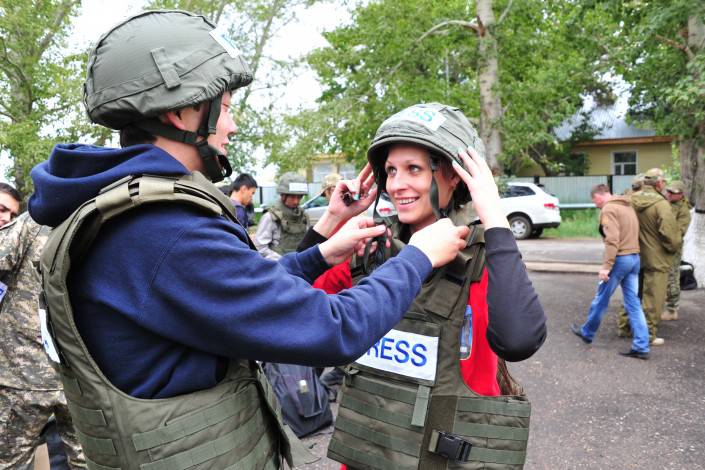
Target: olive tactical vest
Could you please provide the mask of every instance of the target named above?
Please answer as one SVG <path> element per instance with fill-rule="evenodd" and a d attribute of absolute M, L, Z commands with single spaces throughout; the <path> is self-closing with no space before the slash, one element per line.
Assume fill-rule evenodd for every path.
<path fill-rule="evenodd" d="M 104 222 L 125 212 L 150 203 L 174 203 L 190 205 L 214 216 L 223 216 L 237 223 L 230 201 L 200 173 L 181 177 L 164 177 L 144 176 L 126 177 L 103 189 L 97 197 L 85 203 L 51 233 L 41 260 L 44 288 L 43 306 L 47 311 L 50 333 L 61 360 L 60 371 L 70 412 L 86 457 L 88 468 L 94 470 L 138 469 L 147 470 L 214 469 L 279 469 L 284 457 L 292 465 L 292 449 L 298 442 L 291 441 L 283 424 L 276 399 L 259 366 L 253 361 L 231 361 L 225 378 L 213 388 L 165 399 L 140 399 L 125 394 L 108 381 L 92 358 L 77 329 L 66 283 L 71 263 L 84 255 Z"/>
<path fill-rule="evenodd" d="M 287 253 L 294 252 L 301 241 L 307 229 L 308 223 L 308 218 L 301 208 L 294 210 L 287 208 L 279 200 L 270 211 L 281 231 L 279 244 L 271 249 L 282 255 Z"/>
<path fill-rule="evenodd" d="M 468 388 L 461 375 L 459 361 L 460 336 L 468 299 L 470 283 L 481 279 L 484 266 L 484 232 L 480 226 L 472 226 L 468 244 L 451 263 L 434 271 L 402 320 L 377 344 L 348 368 L 334 433 L 328 451 L 329 458 L 347 464 L 349 469 L 418 469 L 429 470 L 452 469 L 521 469 L 524 463 L 529 430 L 530 403 L 523 394 L 492 397 L 480 396 Z M 359 261 L 354 258 L 350 264 L 354 285 L 363 278 Z M 450 217 L 456 225 L 469 225 L 470 214 L 454 212 Z M 392 245 L 392 254 L 398 253 L 403 244 L 396 238 Z M 509 388 L 520 389 L 515 382 Z M 500 370 L 505 365 L 500 358 Z"/>

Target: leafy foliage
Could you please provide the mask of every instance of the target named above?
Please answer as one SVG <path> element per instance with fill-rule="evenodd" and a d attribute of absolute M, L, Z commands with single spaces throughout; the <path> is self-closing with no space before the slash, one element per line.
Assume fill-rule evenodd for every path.
<path fill-rule="evenodd" d="M 0 0 L 0 151 L 8 155 L 13 161 L 9 176 L 14 179 L 17 188 L 25 197 L 33 190 L 28 176 L 30 169 L 39 162 L 47 158 L 54 143 L 76 135 L 85 124 L 79 106 L 83 57 L 65 54 L 63 50 L 71 16 L 76 12 L 79 1 L 59 0 L 30 1 L 26 0 Z"/>
<path fill-rule="evenodd" d="M 323 87 L 318 110 L 302 112 L 287 119 L 293 143 L 277 162 L 289 167 L 301 164 L 301 155 L 311 156 L 322 153 L 341 153 L 359 163 L 364 160 L 367 146 L 380 122 L 395 111 L 418 102 L 438 101 L 457 106 L 477 125 L 480 112 L 477 73 L 482 58 L 478 51 L 476 33 L 453 22 L 429 35 L 423 34 L 441 23 L 462 20 L 467 23 L 473 18 L 474 2 L 455 0 L 440 3 L 432 0 L 412 0 L 404 2 L 383 0 L 355 8 L 351 24 L 325 34 L 331 47 L 313 52 L 307 60 L 317 74 Z M 582 102 L 581 92 L 599 94 L 606 88 L 595 71 L 603 52 L 591 38 L 602 20 L 571 1 L 550 1 L 529 0 L 521 2 L 497 1 L 495 6 L 499 20 L 496 28 L 500 73 L 500 92 L 504 106 L 502 123 L 505 168 L 524 158 L 543 159 L 546 148 L 559 146 L 552 130 L 579 109 Z"/>

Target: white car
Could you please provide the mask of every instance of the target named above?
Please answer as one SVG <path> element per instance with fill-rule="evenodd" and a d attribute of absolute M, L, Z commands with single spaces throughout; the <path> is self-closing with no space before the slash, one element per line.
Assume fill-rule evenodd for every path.
<path fill-rule="evenodd" d="M 516 182 L 510 182 L 507 189 L 501 196 L 501 202 L 513 233 L 516 239 L 525 239 L 531 237 L 540 237 L 544 228 L 555 228 L 560 225 L 561 219 L 558 198 L 548 193 L 534 183 Z"/>

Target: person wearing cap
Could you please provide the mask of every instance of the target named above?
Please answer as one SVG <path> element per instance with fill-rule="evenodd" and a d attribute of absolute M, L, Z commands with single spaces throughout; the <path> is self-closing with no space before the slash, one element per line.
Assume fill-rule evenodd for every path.
<path fill-rule="evenodd" d="M 238 221 L 246 228 L 253 223 L 248 216 L 247 208 L 252 202 L 254 194 L 256 191 L 258 186 L 256 181 L 250 174 L 242 173 L 235 179 L 229 189 L 230 199 L 233 203 Z"/>
<path fill-rule="evenodd" d="M 682 245 L 682 239 L 670 203 L 663 194 L 665 187 L 663 172 L 658 168 L 653 168 L 644 173 L 643 188 L 631 195 L 630 201 L 639 221 L 639 238 L 641 265 L 643 275 L 642 290 L 642 305 L 648 325 L 651 345 L 657 346 L 664 344 L 665 340 L 657 335 L 658 327 L 665 304 L 668 275 L 673 263 L 673 258 Z M 628 320 L 620 313 L 618 324 L 621 334 L 626 334 Z"/>
<path fill-rule="evenodd" d="M 329 270 L 313 284 L 331 293 L 365 283 L 368 278 L 390 261 L 417 231 L 441 218 L 471 227 L 467 248 L 430 278 L 403 319 L 373 347 L 347 368 L 347 374 L 328 457 L 354 468 L 446 468 L 445 465 L 480 465 L 491 462 L 492 468 L 516 468 L 523 462 L 528 434 L 529 405 L 518 384 L 509 375 L 504 360 L 517 361 L 530 357 L 542 344 L 546 334 L 544 313 L 528 278 L 501 204 L 493 175 L 484 159 L 484 146 L 474 128 L 458 108 L 437 103 L 417 104 L 390 117 L 380 125 L 367 153 L 378 187 L 387 193 L 397 213 L 384 221 L 391 229 L 391 247 L 381 251 L 387 240 L 377 239 L 377 252 L 358 256 Z M 506 439 L 513 432 L 511 446 Z"/>
<path fill-rule="evenodd" d="M 682 241 L 690 225 L 691 217 L 690 211 L 691 206 L 684 193 L 685 187 L 682 181 L 674 180 L 666 188 L 666 195 L 671 204 Z M 666 303 L 666 308 L 661 315 L 661 319 L 665 321 L 672 321 L 678 319 L 678 311 L 680 296 L 680 267 L 682 255 L 682 247 L 675 254 L 673 258 L 673 264 L 669 273 Z"/>
<path fill-rule="evenodd" d="M 308 195 L 308 186 L 303 176 L 293 172 L 287 172 L 280 177 L 277 188 L 280 197 L 272 208 L 265 213 L 260 220 L 253 240 L 258 250 L 265 258 L 276 261 L 284 254 L 296 251 L 296 247 L 302 240 L 309 225 L 308 216 L 299 205 L 304 195 Z"/>
<path fill-rule="evenodd" d="M 605 247 L 602 267 L 598 273 L 599 282 L 597 292 L 590 306 L 587 319 L 583 325 L 572 324 L 569 329 L 586 343 L 592 343 L 594 337 L 608 308 L 610 298 L 619 285 L 622 289 L 623 297 L 631 328 L 634 333 L 631 349 L 619 352 L 624 356 L 645 359 L 649 359 L 649 333 L 638 293 L 638 279 L 640 270 L 639 243 L 639 223 L 634 210 L 630 204 L 628 196 L 613 196 L 608 185 L 600 184 L 591 189 L 591 199 L 600 212 L 600 220 L 599 231 L 602 236 Z"/>
<path fill-rule="evenodd" d="M 453 259 L 466 244 L 467 229 L 442 220 L 416 233 L 404 250 L 369 277 L 367 282 L 340 295 L 329 295 L 311 287 L 311 282 L 330 266 L 345 260 L 367 238 L 381 235 L 386 229 L 366 219 L 301 252 L 284 255 L 277 263 L 261 257 L 235 215 L 231 201 L 213 184 L 230 173 L 225 147 L 237 129 L 229 110 L 233 91 L 250 83 L 253 75 L 229 36 L 203 17 L 182 11 L 157 10 L 140 13 L 113 27 L 94 44 L 87 62 L 84 102 L 92 122 L 120 131 L 121 149 L 78 144 L 56 144 L 49 158 L 31 170 L 35 191 L 29 201 L 30 216 L 40 224 L 53 227 L 39 262 L 44 284 L 39 303 L 47 318 L 42 340 L 58 365 L 68 406 L 90 469 L 282 468 L 284 459 L 292 467 L 295 443 L 282 423 L 280 409 L 257 361 L 283 362 L 315 366 L 347 363 L 365 352 L 402 317 L 432 271 Z M 374 200 L 376 191 L 360 183 L 360 198 L 348 207 L 336 195 L 317 228 L 337 226 L 367 209 Z"/>
<path fill-rule="evenodd" d="M 342 180 L 342 176 L 336 173 L 332 173 L 325 176 L 323 180 L 322 189 L 322 195 L 329 201 L 338 182 Z"/>

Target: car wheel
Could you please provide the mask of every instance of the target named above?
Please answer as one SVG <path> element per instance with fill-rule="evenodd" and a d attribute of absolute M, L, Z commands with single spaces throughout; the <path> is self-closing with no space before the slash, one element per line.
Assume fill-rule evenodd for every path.
<path fill-rule="evenodd" d="M 533 238 L 540 238 L 543 232 L 543 228 L 537 228 L 532 231 L 531 236 Z"/>
<path fill-rule="evenodd" d="M 528 218 L 522 215 L 514 215 L 509 217 L 509 222 L 510 228 L 513 234 L 515 239 L 526 239 L 531 235 L 532 231 L 532 225 Z"/>

